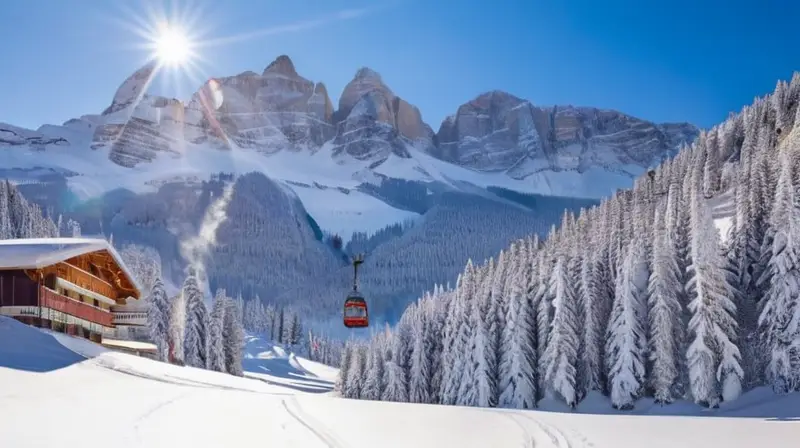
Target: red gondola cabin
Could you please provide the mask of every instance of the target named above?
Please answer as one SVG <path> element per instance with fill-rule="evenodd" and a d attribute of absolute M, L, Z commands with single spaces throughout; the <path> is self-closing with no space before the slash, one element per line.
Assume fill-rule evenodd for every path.
<path fill-rule="evenodd" d="M 359 328 L 368 327 L 368 313 L 366 301 L 357 292 L 353 292 L 346 298 L 344 305 L 344 325 L 348 328 Z"/>
<path fill-rule="evenodd" d="M 354 270 L 353 283 L 353 289 L 347 297 L 344 303 L 343 317 L 344 325 L 348 328 L 363 328 L 369 326 L 367 304 L 364 298 L 358 290 L 358 266 L 363 263 L 363 255 L 357 255 L 352 262 Z"/>

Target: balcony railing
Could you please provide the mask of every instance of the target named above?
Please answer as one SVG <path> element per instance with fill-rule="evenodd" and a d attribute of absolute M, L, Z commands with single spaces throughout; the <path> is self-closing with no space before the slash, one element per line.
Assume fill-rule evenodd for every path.
<path fill-rule="evenodd" d="M 143 312 L 134 312 L 130 313 L 113 313 L 113 323 L 117 325 L 146 325 L 147 319 L 147 313 Z"/>
<path fill-rule="evenodd" d="M 57 276 L 82 288 L 95 292 L 111 299 L 115 299 L 117 296 L 115 288 L 109 283 L 89 273 L 71 265 L 62 262 L 56 265 L 57 272 Z"/>
<path fill-rule="evenodd" d="M 112 313 L 103 311 L 86 304 L 70 299 L 44 287 L 40 287 L 40 302 L 42 307 L 47 307 L 60 312 L 101 325 L 108 327 L 112 327 Z"/>

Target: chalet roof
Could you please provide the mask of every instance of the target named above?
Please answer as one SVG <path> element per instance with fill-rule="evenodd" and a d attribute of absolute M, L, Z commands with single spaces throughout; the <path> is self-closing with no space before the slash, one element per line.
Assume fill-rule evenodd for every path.
<path fill-rule="evenodd" d="M 98 238 L 36 238 L 32 239 L 16 239 L 0 240 L 0 269 L 39 269 L 59 263 L 71 258 L 86 254 L 105 250 L 110 254 L 138 291 L 142 291 L 142 287 L 112 245 L 104 239 Z"/>

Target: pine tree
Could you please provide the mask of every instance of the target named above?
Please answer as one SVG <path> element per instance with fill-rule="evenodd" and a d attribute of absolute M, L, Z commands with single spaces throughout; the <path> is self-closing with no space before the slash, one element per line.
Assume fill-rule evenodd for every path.
<path fill-rule="evenodd" d="M 382 395 L 383 389 L 384 362 L 383 355 L 383 347 L 384 341 L 382 337 L 383 333 L 380 333 L 377 337 L 372 340 L 369 346 L 366 370 L 366 376 L 362 396 L 363 399 L 374 400 L 380 400 Z"/>
<path fill-rule="evenodd" d="M 652 271 L 649 279 L 648 292 L 648 301 L 650 308 L 650 359 L 652 363 L 652 369 L 650 373 L 650 383 L 653 388 L 656 403 L 668 403 L 672 401 L 678 379 L 679 367 L 678 359 L 680 355 L 676 337 L 679 332 L 682 311 L 679 294 L 683 287 L 679 282 L 677 255 L 661 211 L 657 210 L 655 215 L 654 244 L 652 259 Z"/>
<path fill-rule="evenodd" d="M 430 369 L 428 353 L 426 351 L 425 337 L 428 330 L 425 317 L 418 303 L 417 308 L 416 318 L 412 324 L 412 334 L 413 346 L 411 358 L 411 366 L 409 388 L 409 401 L 413 403 L 430 403 L 431 399 L 430 394 Z"/>
<path fill-rule="evenodd" d="M 276 342 L 280 344 L 284 342 L 285 322 L 285 317 L 284 308 L 281 308 L 279 312 L 278 321 L 277 338 L 278 338 Z"/>
<path fill-rule="evenodd" d="M 497 385 L 498 378 L 496 336 L 493 332 L 499 329 L 497 312 L 492 309 L 492 291 L 495 280 L 495 271 L 494 262 L 491 258 L 486 267 L 486 272 L 478 289 L 477 296 L 473 301 L 472 313 L 470 319 L 473 330 L 472 335 L 472 362 L 474 366 L 473 383 L 474 398 L 473 405 L 483 407 L 493 407 L 497 405 L 498 390 Z"/>
<path fill-rule="evenodd" d="M 633 407 L 634 402 L 641 394 L 645 373 L 646 337 L 643 325 L 646 318 L 643 292 L 640 288 L 639 279 L 643 248 L 641 242 L 634 240 L 628 246 L 616 280 L 616 295 L 613 306 L 606 343 L 606 361 L 608 368 L 610 396 L 614 407 L 618 409 L 629 409 Z"/>
<path fill-rule="evenodd" d="M 538 363 L 536 364 L 537 389 L 540 393 L 546 390 L 545 378 L 547 365 L 546 364 L 547 357 L 545 355 L 549 341 L 552 316 L 552 296 L 550 287 L 551 269 L 551 264 L 545 249 L 539 251 L 537 266 L 538 266 L 538 282 L 539 286 L 534 297 L 533 305 L 536 306 L 536 351 Z M 498 350 L 505 350 L 502 347 Z"/>
<path fill-rule="evenodd" d="M 459 398 L 459 391 L 463 379 L 470 331 L 468 318 L 469 302 L 473 291 L 474 268 L 470 259 L 464 272 L 460 277 L 454 298 L 449 311 L 445 328 L 445 342 L 443 356 L 444 375 L 442 379 L 441 399 L 443 404 L 456 404 Z"/>
<path fill-rule="evenodd" d="M 386 362 L 385 370 L 386 372 L 386 383 L 385 388 L 382 394 L 381 399 L 385 401 L 404 402 L 408 402 L 408 392 L 405 374 L 402 367 L 397 364 L 393 359 Z"/>
<path fill-rule="evenodd" d="M 207 336 L 208 314 L 203 300 L 203 296 L 198 284 L 194 272 L 190 272 L 185 281 L 181 293 L 186 304 L 186 324 L 184 338 L 184 358 L 187 365 L 195 367 L 205 368 L 207 364 Z"/>
<path fill-rule="evenodd" d="M 179 365 L 184 363 L 184 338 L 186 323 L 186 303 L 183 293 L 179 293 L 171 299 L 170 308 L 170 321 L 169 342 L 171 349 L 171 360 Z"/>
<path fill-rule="evenodd" d="M 295 334 L 295 324 L 297 323 L 294 317 L 294 313 L 291 310 L 284 314 L 285 323 L 283 327 L 283 331 L 282 342 L 289 347 L 293 347 L 294 343 L 293 339 Z"/>
<path fill-rule="evenodd" d="M 504 349 L 502 346 L 502 336 L 505 326 L 505 319 L 508 301 L 504 298 L 504 291 L 503 287 L 505 279 L 508 275 L 509 260 L 507 252 L 501 251 L 498 256 L 496 265 L 492 272 L 491 288 L 488 299 L 490 304 L 487 320 L 489 327 L 489 334 L 491 345 L 487 345 L 488 350 L 494 350 L 494 356 L 489 366 L 491 370 L 491 377 L 495 383 L 493 397 L 491 401 L 493 406 L 496 406 L 499 398 L 499 367 Z"/>
<path fill-rule="evenodd" d="M 482 270 L 472 264 L 470 259 L 458 287 L 458 301 L 461 310 L 459 326 L 456 338 L 456 346 L 459 352 L 458 362 L 456 366 L 461 374 L 455 377 L 456 405 L 467 405 L 474 401 L 474 382 L 475 366 L 473 362 L 473 355 L 474 351 L 472 335 L 473 329 L 470 317 L 473 304 L 477 295 L 482 276 Z"/>
<path fill-rule="evenodd" d="M 215 296 L 212 311 L 209 319 L 208 358 L 208 369 L 223 372 L 225 371 L 225 342 L 223 338 L 223 331 L 225 323 L 225 312 L 228 306 L 229 299 L 226 295 L 225 289 L 218 289 Z"/>
<path fill-rule="evenodd" d="M 718 234 L 708 210 L 699 192 L 695 190 L 692 199 L 691 213 L 692 217 L 692 264 L 689 268 L 690 276 L 688 287 L 691 300 L 689 306 L 692 316 L 689 322 L 689 329 L 692 339 L 687 351 L 687 363 L 692 394 L 697 403 L 715 407 L 719 400 L 718 389 L 720 385 L 725 401 L 734 399 L 741 392 L 741 380 L 743 373 L 739 362 L 740 354 L 735 344 L 736 324 L 733 317 L 736 311 L 724 271 L 724 260 L 718 246 Z"/>
<path fill-rule="evenodd" d="M 576 296 L 570 276 L 568 259 L 565 254 L 559 254 L 550 281 L 550 289 L 553 300 L 554 315 L 549 339 L 545 353 L 545 383 L 549 392 L 561 397 L 571 408 L 577 404 L 576 377 L 576 370 L 578 358 L 578 347 L 580 343 L 576 325 L 578 321 Z"/>
<path fill-rule="evenodd" d="M 598 290 L 598 283 L 602 280 L 598 278 L 599 272 L 596 259 L 592 252 L 593 248 L 586 238 L 581 259 L 580 272 L 579 302 L 582 307 L 582 337 L 580 342 L 579 359 L 578 363 L 582 381 L 579 385 L 578 402 L 590 391 L 595 390 L 602 390 L 602 342 L 604 338 L 603 325 L 603 306 L 602 299 Z"/>
<path fill-rule="evenodd" d="M 443 292 L 441 288 L 436 287 L 431 299 L 432 313 L 432 317 L 429 323 L 429 331 L 426 332 L 426 347 L 428 347 L 431 373 L 430 388 L 431 403 L 441 403 L 440 391 L 442 390 L 442 382 L 444 375 L 444 371 L 446 367 L 444 363 L 444 331 L 446 319 L 448 315 L 451 294 Z"/>
<path fill-rule="evenodd" d="M 163 283 L 160 278 L 156 279 L 147 302 L 148 302 L 147 323 L 151 341 L 157 346 L 158 360 L 167 361 L 169 357 L 170 311 L 171 305 L 166 293 Z"/>
<path fill-rule="evenodd" d="M 531 275 L 527 248 L 523 247 L 518 248 L 514 267 L 506 317 L 506 322 L 501 343 L 504 349 L 499 368 L 499 406 L 523 409 L 533 409 L 536 405 L 536 388 L 535 373 L 536 359 L 535 350 L 532 345 L 533 337 L 533 330 L 530 319 L 532 314 L 529 308 L 530 304 L 526 295 L 527 276 Z"/>
<path fill-rule="evenodd" d="M 225 368 L 228 373 L 237 376 L 243 376 L 243 370 L 242 363 L 244 343 L 244 331 L 242 321 L 242 308 L 237 301 L 226 301 L 226 308 L 224 312 L 224 318 L 223 335 L 225 358 Z"/>
<path fill-rule="evenodd" d="M 344 391 L 343 395 L 348 398 L 352 398 L 357 399 L 361 397 L 365 372 L 365 358 L 366 352 L 365 347 L 358 345 L 353 348 L 350 359 L 350 364 L 344 386 Z"/>
<path fill-rule="evenodd" d="M 349 375 L 349 371 L 351 367 L 351 359 L 353 355 L 353 348 L 352 344 L 349 340 L 345 345 L 341 358 L 339 368 L 339 373 L 334 388 L 344 396 L 347 397 L 346 392 L 347 392 L 346 385 Z"/>

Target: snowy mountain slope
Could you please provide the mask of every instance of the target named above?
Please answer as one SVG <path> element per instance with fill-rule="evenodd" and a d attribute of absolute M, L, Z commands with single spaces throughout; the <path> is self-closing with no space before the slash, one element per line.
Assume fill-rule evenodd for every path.
<path fill-rule="evenodd" d="M 305 394 L 295 389 L 269 385 L 260 381 L 190 368 L 173 366 L 129 355 L 109 352 L 91 343 L 60 334 L 52 336 L 0 316 L 0 384 L 15 386 L 0 395 L 0 444 L 17 447 L 77 445 L 88 447 L 107 447 L 110 440 L 119 447 L 245 446 L 257 443 L 280 447 L 502 447 L 514 446 L 619 448 L 658 447 L 751 447 L 765 444 L 777 448 L 794 446 L 800 434 L 800 424 L 790 416 L 797 416 L 795 397 L 785 397 L 782 410 L 776 406 L 750 418 L 658 417 L 578 414 L 485 409 L 348 400 L 319 394 Z M 74 354 L 69 365 L 54 365 L 55 352 L 77 350 L 89 359 Z M 11 356 L 17 344 L 26 344 L 27 364 Z M 87 416 L 105 410 L 111 414 L 87 427 Z M 83 412 L 65 412 L 77 403 L 92 403 L 79 408 Z"/>

